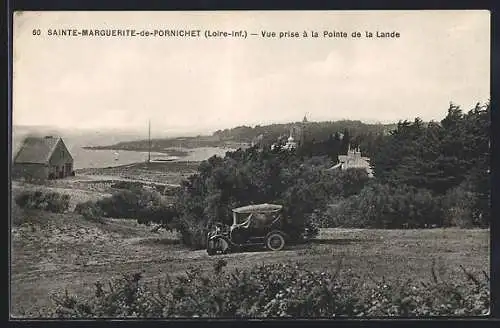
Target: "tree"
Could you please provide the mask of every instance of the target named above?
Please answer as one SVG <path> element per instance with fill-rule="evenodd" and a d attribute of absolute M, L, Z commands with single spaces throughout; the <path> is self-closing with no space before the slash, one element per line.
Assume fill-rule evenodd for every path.
<path fill-rule="evenodd" d="M 412 123 L 407 121 L 399 122 L 396 129 L 382 141 L 379 151 L 372 157 L 372 163 L 375 168 L 375 176 L 385 182 L 395 184 L 405 184 L 420 188 L 429 189 L 439 195 L 443 195 L 448 190 L 456 187 L 468 179 L 477 180 L 472 185 L 481 184 L 479 180 L 488 181 L 486 177 L 489 166 L 489 105 L 482 107 L 478 106 L 464 115 L 458 106 L 451 104 L 447 115 L 440 123 L 430 122 L 426 125 L 418 118 Z M 480 189 L 484 191 L 487 189 L 484 184 Z"/>
<path fill-rule="evenodd" d="M 380 146 L 379 151 L 372 157 L 372 163 L 374 166 L 375 176 L 384 182 L 395 184 L 420 184 L 419 172 L 417 171 L 415 166 L 418 160 L 418 155 L 419 143 L 424 132 L 423 122 L 417 117 L 413 123 L 408 121 L 399 122 L 396 129 L 392 131 L 390 135 L 386 137 Z"/>
<path fill-rule="evenodd" d="M 287 216 L 293 221 L 296 237 L 308 226 L 309 219 L 315 211 L 323 211 L 332 197 L 340 195 L 344 192 L 351 194 L 359 191 L 367 180 L 366 173 L 360 175 L 355 172 L 333 172 L 323 170 L 331 163 L 326 156 L 303 161 L 301 156 L 293 152 L 282 150 L 273 151 L 269 150 L 258 151 L 255 147 L 226 154 L 225 158 L 212 158 L 201 163 L 197 173 L 182 184 L 175 207 L 178 214 L 177 227 L 184 236 L 182 241 L 195 248 L 204 248 L 207 229 L 215 222 L 223 222 L 227 224 L 231 223 L 231 212 L 233 208 L 256 203 L 275 203 L 283 205 Z"/>
<path fill-rule="evenodd" d="M 346 154 L 350 145 L 351 141 L 351 137 L 350 133 L 348 129 L 344 129 L 340 149 L 339 148 L 340 153 L 345 154 Z"/>

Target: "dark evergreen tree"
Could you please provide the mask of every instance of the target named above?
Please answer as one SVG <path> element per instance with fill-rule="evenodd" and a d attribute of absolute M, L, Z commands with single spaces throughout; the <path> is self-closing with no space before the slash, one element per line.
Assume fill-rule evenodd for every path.
<path fill-rule="evenodd" d="M 351 139 L 352 139 L 350 132 L 348 129 L 344 129 L 343 133 L 342 140 L 340 148 L 340 153 L 342 154 L 346 154 L 352 141 Z"/>

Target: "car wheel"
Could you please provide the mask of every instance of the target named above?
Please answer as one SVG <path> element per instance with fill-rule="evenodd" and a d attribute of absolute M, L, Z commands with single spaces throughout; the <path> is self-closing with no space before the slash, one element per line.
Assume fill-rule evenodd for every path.
<path fill-rule="evenodd" d="M 283 249 L 285 245 L 285 239 L 283 235 L 282 234 L 275 232 L 277 233 L 272 233 L 267 236 L 266 241 L 266 247 L 271 250 L 274 251 L 278 251 Z"/>

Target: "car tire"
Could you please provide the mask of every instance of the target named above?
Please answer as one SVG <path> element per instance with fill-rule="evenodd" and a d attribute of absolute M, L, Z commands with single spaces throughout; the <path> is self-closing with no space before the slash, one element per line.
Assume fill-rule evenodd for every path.
<path fill-rule="evenodd" d="M 282 250 L 285 246 L 285 239 L 284 235 L 278 232 L 271 232 L 266 238 L 266 248 L 273 251 L 278 251 Z"/>

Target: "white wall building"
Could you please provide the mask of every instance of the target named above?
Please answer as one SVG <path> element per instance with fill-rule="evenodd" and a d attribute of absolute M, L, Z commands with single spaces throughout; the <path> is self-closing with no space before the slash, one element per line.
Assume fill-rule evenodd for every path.
<path fill-rule="evenodd" d="M 367 157 L 363 157 L 359 148 L 355 149 L 350 149 L 350 145 L 349 147 L 347 155 L 339 155 L 338 157 L 339 163 L 329 169 L 335 169 L 339 168 L 343 170 L 346 170 L 350 168 L 356 168 L 365 169 L 369 177 L 373 177 L 373 170 L 370 164 L 370 159 Z"/>

